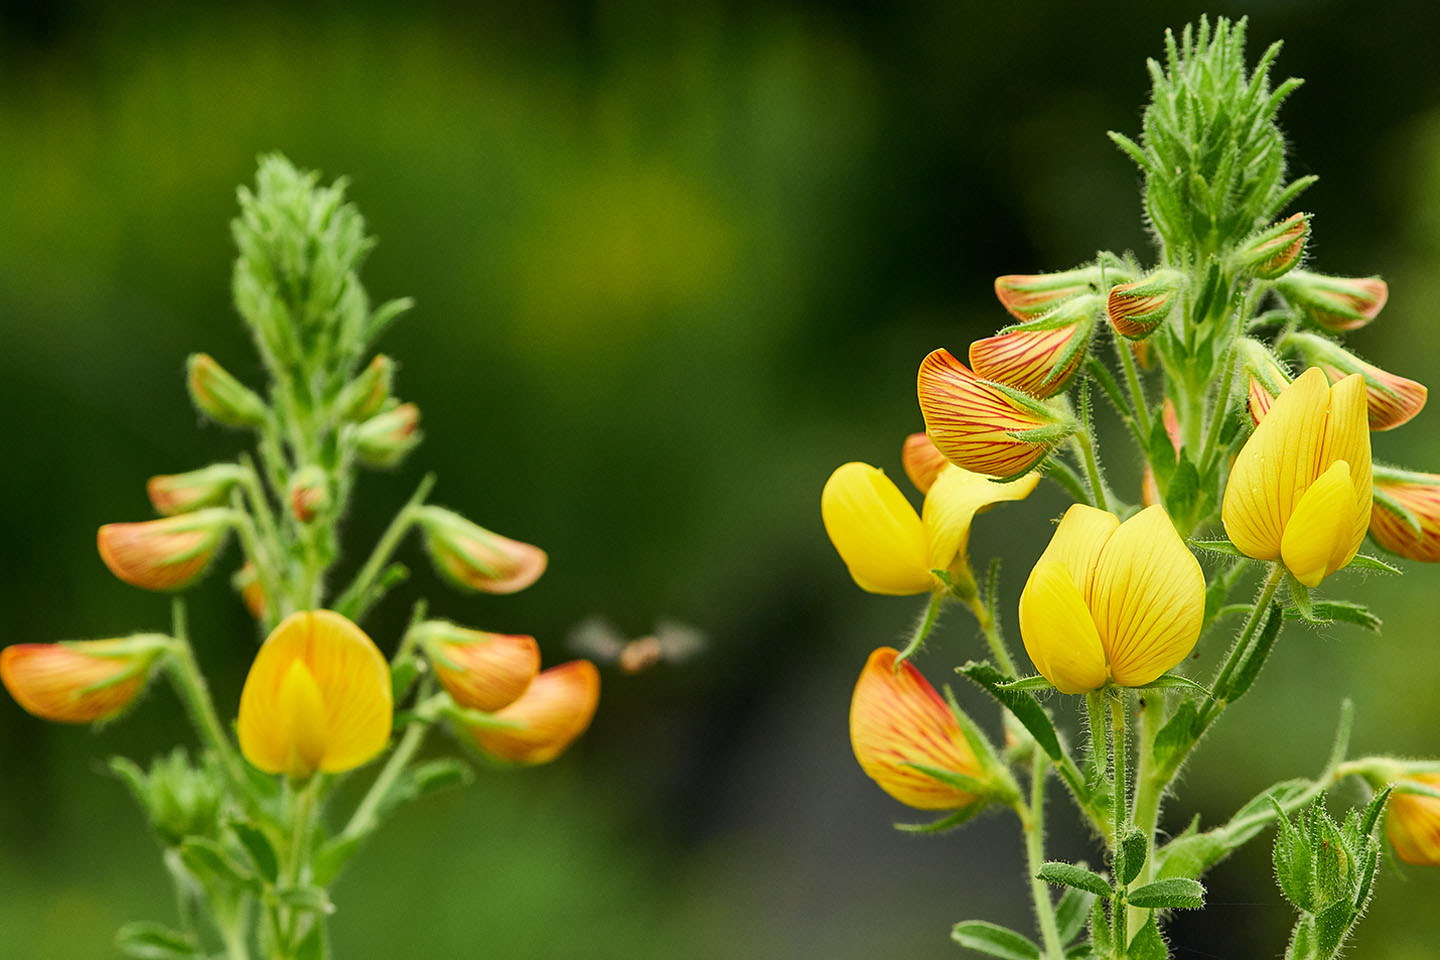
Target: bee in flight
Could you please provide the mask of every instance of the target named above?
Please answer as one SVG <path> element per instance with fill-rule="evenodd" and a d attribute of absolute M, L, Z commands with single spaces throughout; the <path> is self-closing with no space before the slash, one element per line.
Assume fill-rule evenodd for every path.
<path fill-rule="evenodd" d="M 706 636 L 699 629 L 674 621 L 660 620 L 650 634 L 634 638 L 627 637 L 602 617 L 590 617 L 575 625 L 568 634 L 567 645 L 572 652 L 603 662 L 616 664 L 623 673 L 633 675 L 649 670 L 662 662 L 679 663 L 689 659 L 702 651 L 706 643 Z"/>

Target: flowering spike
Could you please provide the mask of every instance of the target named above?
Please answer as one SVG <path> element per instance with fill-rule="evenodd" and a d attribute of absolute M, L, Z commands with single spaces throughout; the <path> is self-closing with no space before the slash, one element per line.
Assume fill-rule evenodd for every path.
<path fill-rule="evenodd" d="M 1407 558 L 1423 562 L 1440 562 L 1440 475 L 1405 471 L 1376 465 L 1374 469 L 1374 504 L 1369 531 L 1372 538 L 1384 548 Z"/>
<path fill-rule="evenodd" d="M 224 504 L 243 475 L 241 468 L 234 464 L 221 463 L 180 474 L 152 476 L 147 482 L 147 493 L 156 511 L 166 517 Z"/>
<path fill-rule="evenodd" d="M 493 714 L 493 722 L 468 724 L 461 720 L 461 727 L 481 749 L 494 758 L 515 764 L 532 765 L 545 763 L 557 757 L 588 728 L 597 707 L 600 689 L 599 670 L 589 660 L 577 660 L 541 671 L 517 700 Z"/>
<path fill-rule="evenodd" d="M 1440 866 L 1440 798 L 1395 790 L 1390 794 L 1386 825 L 1387 835 L 1398 856 L 1407 863 L 1424 866 Z M 1440 790 L 1440 774 L 1413 774 L 1404 778 Z"/>
<path fill-rule="evenodd" d="M 1236 265 L 1240 270 L 1248 270 L 1252 276 L 1264 280 L 1275 280 L 1292 269 L 1301 261 L 1310 231 L 1309 214 L 1297 213 L 1261 231 L 1246 245 L 1237 252 Z"/>
<path fill-rule="evenodd" d="M 922 363 L 917 380 L 919 402 L 930 439 L 951 462 L 969 471 L 1002 478 L 1015 478 L 1031 470 L 1076 428 L 1073 421 L 1016 390 L 982 380 L 946 350 L 941 348 L 928 355 Z"/>
<path fill-rule="evenodd" d="M 546 553 L 538 547 L 496 534 L 449 510 L 427 505 L 416 512 L 429 554 L 437 570 L 454 584 L 462 588 L 495 594 L 509 594 L 525 589 L 537 580 L 545 570 L 548 560 Z"/>
<path fill-rule="evenodd" d="M 491 633 L 464 628 L 444 621 L 428 621 L 414 627 L 418 640 L 434 667 L 437 678 L 455 702 L 463 707 L 484 711 L 500 710 L 520 697 L 538 673 L 540 665 L 540 651 L 532 636 Z"/>
<path fill-rule="evenodd" d="M 1390 430 L 1409 421 L 1423 409 L 1429 393 L 1425 385 L 1389 372 L 1366 362 L 1325 337 L 1297 332 L 1287 336 L 1282 344 L 1297 349 L 1309 364 L 1320 367 L 1332 384 L 1351 374 L 1360 374 L 1365 380 L 1369 426 L 1372 431 Z"/>
<path fill-rule="evenodd" d="M 41 644 L 15 644 L 0 650 L 0 680 L 18 704 L 34 716 L 54 722 L 78 724 L 108 721 L 126 709 L 143 690 L 157 658 L 170 644 L 170 638 L 158 635 L 137 635 L 130 638 Z"/>
<path fill-rule="evenodd" d="M 190 356 L 187 362 L 188 373 L 187 384 L 192 401 L 199 410 L 217 423 L 228 426 L 250 428 L 262 427 L 268 415 L 268 408 L 260 396 L 242 384 L 224 369 L 208 354 L 198 353 Z"/>
<path fill-rule="evenodd" d="M 122 581 L 143 589 L 162 591 L 184 589 L 202 576 L 223 542 L 234 520 L 234 514 L 227 509 L 211 508 L 166 518 L 134 523 L 111 523 L 100 527 L 97 534 L 97 546 L 103 562 Z"/>
<path fill-rule="evenodd" d="M 1357 551 L 1371 520 L 1372 470 L 1363 378 L 1352 374 L 1330 388 L 1322 371 L 1312 366 L 1280 395 L 1237 457 L 1224 493 L 1222 520 L 1230 540 L 1244 555 L 1263 560 L 1283 560 L 1295 576 L 1318 581 L 1348 564 Z M 1344 495 L 1331 468 L 1342 461 L 1349 492 Z M 1304 503 L 1308 490 L 1323 477 L 1327 479 L 1309 504 Z M 1318 579 L 1309 563 L 1322 554 L 1327 557 Z M 1315 512 L 1323 505 L 1326 516 Z"/>
<path fill-rule="evenodd" d="M 928 492 L 935 479 L 948 462 L 923 431 L 908 435 L 903 445 L 901 455 L 903 469 L 913 484 L 922 494 Z"/>
<path fill-rule="evenodd" d="M 1107 299 L 1107 314 L 1116 331 L 1127 338 L 1137 340 L 1149 336 L 1169 315 L 1183 288 L 1184 275 L 1178 271 L 1163 269 L 1134 282 L 1118 284 L 1110 289 Z"/>
<path fill-rule="evenodd" d="M 360 459 L 369 465 L 387 467 L 396 465 L 422 440 L 418 427 L 420 410 L 414 403 L 404 403 L 376 415 L 357 426 L 355 434 L 355 447 Z"/>
<path fill-rule="evenodd" d="M 1099 267 L 1089 266 L 1063 272 L 1037 275 L 1008 275 L 997 277 L 994 282 L 995 293 L 1002 306 L 1019 321 L 1030 320 L 1045 314 L 1072 297 L 1093 292 L 1100 279 Z"/>
<path fill-rule="evenodd" d="M 335 406 L 341 417 L 352 422 L 362 422 L 380 413 L 391 394 L 395 368 L 394 360 L 385 355 L 381 354 L 374 357 L 369 365 L 343 389 Z"/>
<path fill-rule="evenodd" d="M 1066 387 L 1084 360 L 1099 303 L 1098 296 L 1084 295 L 1071 299 L 1041 319 L 1004 330 L 994 336 L 971 343 L 969 354 L 970 364 L 977 377 L 1010 386 L 1041 399 L 1052 396 Z"/>
<path fill-rule="evenodd" d="M 1388 285 L 1378 277 L 1357 278 L 1332 276 L 1296 269 L 1277 282 L 1277 288 L 1289 304 L 1312 322 L 1331 331 L 1347 331 L 1362 327 L 1373 321 L 1388 300 Z"/>
<path fill-rule="evenodd" d="M 948 704 L 910 661 L 897 662 L 898 651 L 883 646 L 870 655 L 854 689 L 850 713 L 850 734 L 853 751 L 863 771 L 894 799 L 914 808 L 928 810 L 955 810 L 971 805 L 984 797 L 922 772 L 917 766 L 933 768 L 982 783 L 989 779 Z"/>
<path fill-rule="evenodd" d="M 237 731 L 242 752 L 257 769 L 301 781 L 317 771 L 336 774 L 368 762 L 385 747 L 391 730 L 392 698 L 389 666 L 369 637 L 350 620 L 329 610 L 293 613 L 275 628 L 256 655 L 241 694 Z"/>

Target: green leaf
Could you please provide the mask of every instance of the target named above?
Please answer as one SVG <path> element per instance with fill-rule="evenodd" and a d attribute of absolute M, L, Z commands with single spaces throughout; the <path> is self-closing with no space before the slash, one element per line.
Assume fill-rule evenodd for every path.
<path fill-rule="evenodd" d="M 324 914 L 332 913 L 334 908 L 325 889 L 312 885 L 302 885 L 277 888 L 275 892 L 276 900 L 280 903 L 293 908 Z"/>
<path fill-rule="evenodd" d="M 926 824 L 896 823 L 892 825 L 895 829 L 903 832 L 920 834 L 929 833 L 941 833 L 958 827 L 972 819 L 989 805 L 987 800 L 979 800 L 948 815 Z"/>
<path fill-rule="evenodd" d="M 173 930 L 161 924 L 150 922 L 133 922 L 122 926 L 115 936 L 115 946 L 124 955 L 135 960 L 198 960 L 205 957 L 192 936 Z"/>
<path fill-rule="evenodd" d="M 1074 945 L 1065 950 L 1064 956 L 1066 960 L 1090 960 L 1096 956 L 1093 946 L 1090 943 L 1082 942 Z"/>
<path fill-rule="evenodd" d="M 1042 956 L 1038 946 L 1022 935 L 1002 926 L 982 921 L 968 921 L 957 924 L 952 931 L 952 939 L 966 949 L 1007 960 L 1037 960 Z"/>
<path fill-rule="evenodd" d="M 338 876 L 340 872 L 357 851 L 369 834 L 366 832 L 348 836 L 341 834 L 319 848 L 314 860 L 313 877 L 315 883 L 322 886 L 327 886 Z"/>
<path fill-rule="evenodd" d="M 1157 768 L 1168 771 L 1175 757 L 1187 750 L 1194 738 L 1193 729 L 1198 717 L 1198 712 L 1194 702 L 1189 699 L 1180 703 L 1172 715 L 1156 734 L 1153 747 L 1153 755 Z"/>
<path fill-rule="evenodd" d="M 1169 878 L 1141 886 L 1131 890 L 1127 896 L 1128 903 L 1136 907 L 1151 909 L 1201 909 L 1204 905 L 1204 887 L 1196 880 L 1185 878 Z"/>
<path fill-rule="evenodd" d="M 1148 844 L 1145 835 L 1137 830 L 1131 829 L 1122 839 L 1119 846 L 1116 866 L 1121 886 L 1128 885 L 1138 876 L 1147 858 Z"/>
<path fill-rule="evenodd" d="M 1273 602 L 1264 622 L 1243 662 L 1232 676 L 1225 691 L 1220 695 L 1232 703 L 1241 698 L 1254 683 L 1273 649 L 1284 621 L 1284 615 L 1278 603 Z"/>
<path fill-rule="evenodd" d="M 1195 506 L 1200 494 L 1198 470 L 1183 450 L 1169 485 L 1164 494 L 1165 508 L 1172 515 L 1178 517 L 1194 517 Z"/>
<path fill-rule="evenodd" d="M 1168 950 L 1152 915 L 1150 920 L 1133 936 L 1126 954 L 1128 960 L 1168 960 Z"/>
<path fill-rule="evenodd" d="M 1097 952 L 1102 956 L 1110 956 L 1113 947 L 1112 932 L 1106 914 L 1104 901 L 1096 899 L 1093 906 L 1089 923 L 1091 940 Z"/>
<path fill-rule="evenodd" d="M 324 923 L 312 919 L 309 929 L 296 947 L 293 954 L 294 960 L 327 960 L 329 953 Z"/>
<path fill-rule="evenodd" d="M 1053 684 L 1043 676 L 1038 675 L 1007 681 L 997 685 L 997 689 L 1006 690 L 1019 690 L 1023 691 L 1046 690 L 1054 689 Z"/>
<path fill-rule="evenodd" d="M 1278 825 L 1272 853 L 1277 882 L 1286 898 L 1299 910 L 1309 912 L 1315 906 L 1311 885 L 1313 852 L 1307 835 L 1296 828 L 1272 797 L 1271 801 Z"/>
<path fill-rule="evenodd" d="M 1073 887 L 1068 887 L 1055 906 L 1055 915 L 1059 937 L 1061 944 L 1068 944 L 1082 933 L 1092 907 L 1097 898 L 1089 892 Z"/>
<path fill-rule="evenodd" d="M 1167 673 L 1160 676 L 1150 683 L 1139 686 L 1133 689 L 1146 690 L 1182 689 L 1200 692 L 1210 699 L 1214 699 L 1213 693 L 1202 684 L 1192 679 L 1179 674 Z"/>
<path fill-rule="evenodd" d="M 391 671 L 392 698 L 394 703 L 399 704 L 404 700 L 419 673 L 419 663 L 416 657 L 406 656 L 393 665 Z"/>
<path fill-rule="evenodd" d="M 276 853 L 266 834 L 253 824 L 243 821 L 232 821 L 229 825 L 230 829 L 247 853 L 259 874 L 269 883 L 274 884 L 278 876 L 278 862 Z"/>
<path fill-rule="evenodd" d="M 203 876 L 209 876 L 226 883 L 243 887 L 253 887 L 259 885 L 255 873 L 241 863 L 216 841 L 203 837 L 188 837 L 179 845 L 179 853 L 182 860 L 191 871 Z"/>
<path fill-rule="evenodd" d="M 1375 795 L 1367 806 L 1361 820 L 1360 828 L 1361 835 L 1370 836 L 1383 812 L 1393 787 L 1388 786 Z"/>
<path fill-rule="evenodd" d="M 1188 541 L 1190 546 L 1195 549 L 1217 554 L 1242 558 L 1250 559 L 1228 540 L 1192 540 Z"/>
<path fill-rule="evenodd" d="M 1041 865 L 1036 877 L 1049 883 L 1085 891 L 1100 897 L 1108 899 L 1113 896 L 1113 890 L 1110 882 L 1102 876 L 1082 866 L 1063 862 L 1052 861 Z"/>
<path fill-rule="evenodd" d="M 144 770 L 127 757 L 115 756 L 108 759 L 109 770 L 125 783 L 136 800 L 142 811 L 149 815 L 151 808 L 151 792 L 148 778 Z"/>
<path fill-rule="evenodd" d="M 1377 558 L 1362 554 L 1357 554 L 1351 561 L 1346 569 L 1354 568 L 1362 570 L 1369 570 L 1392 574 L 1399 574 L 1403 571 L 1398 568 Z"/>
<path fill-rule="evenodd" d="M 1329 622 L 1338 621 L 1354 624 L 1377 634 L 1381 632 L 1382 620 L 1363 604 L 1347 601 L 1319 601 L 1312 604 L 1312 611 L 1316 622 Z"/>
<path fill-rule="evenodd" d="M 988 663 L 972 661 L 958 668 L 957 672 L 964 674 L 987 691 L 1021 722 L 1051 759 L 1059 763 L 1065 756 L 1054 727 L 1049 717 L 1030 692 L 1002 689 L 1000 685 L 1007 681 L 1005 675 Z"/>

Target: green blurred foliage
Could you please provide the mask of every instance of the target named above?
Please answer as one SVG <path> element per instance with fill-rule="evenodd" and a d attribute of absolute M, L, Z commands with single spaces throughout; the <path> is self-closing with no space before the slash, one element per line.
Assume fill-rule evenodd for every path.
<path fill-rule="evenodd" d="M 439 470 L 438 501 L 550 550 L 551 570 L 532 591 L 503 601 L 445 596 L 410 545 L 416 576 L 371 623 L 388 650 L 415 594 L 440 596 L 435 612 L 486 629 L 533 632 L 556 663 L 569 625 L 597 612 L 638 633 L 663 613 L 705 628 L 712 646 L 694 663 L 606 682 L 596 727 L 565 760 L 423 801 L 379 837 L 337 889 L 336 956 L 661 957 L 953 956 L 948 924 L 971 916 L 1029 926 L 1014 825 L 997 814 L 958 834 L 918 842 L 888 827 L 907 815 L 867 782 L 850 757 L 845 720 L 851 683 L 869 648 L 898 636 L 915 610 L 854 590 L 819 527 L 818 490 L 834 465 L 860 458 L 897 471 L 899 439 L 919 425 L 912 373 L 929 348 L 964 344 L 1006 321 L 988 293 L 994 274 L 1063 268 L 1095 251 L 1143 245 L 1134 171 L 1102 136 L 1107 127 L 1133 132 L 1163 28 L 1200 12 L 1138 3 L 1096 7 L 1033 0 L 984 8 L 911 2 L 870 9 L 804 4 L 541 3 L 493 10 L 448 5 L 157 7 L 39 4 L 0 17 L 0 576 L 8 643 L 163 627 L 166 603 L 111 580 L 90 549 L 97 524 L 146 516 L 143 478 L 231 455 L 239 436 L 197 426 L 181 386 L 184 355 L 203 349 L 252 382 L 260 371 L 227 298 L 233 192 L 266 149 L 353 180 L 353 195 L 382 241 L 364 274 L 375 299 L 414 294 L 420 305 L 381 344 L 401 362 L 398 392 L 422 407 L 427 440 L 402 471 L 365 478 L 345 535 L 355 563 L 424 469 Z M 1313 189 L 1317 269 L 1387 276 L 1391 305 L 1354 343 L 1376 361 L 1423 380 L 1440 370 L 1428 307 L 1440 292 L 1440 81 L 1428 66 L 1437 12 L 1270 1 L 1252 10 L 1255 43 L 1287 38 L 1281 69 L 1310 79 L 1282 116 Z M 132 717 L 98 735 L 47 726 L 0 702 L 0 954 L 27 958 L 106 956 L 112 930 L 128 918 L 169 919 L 173 909 L 158 858 L 121 784 L 98 772 L 110 752 L 146 759 L 171 747 L 180 717 L 172 695 L 158 688 Z M 1365 595 L 1388 622 L 1383 640 L 1342 629 L 1290 629 L 1254 695 L 1225 719 L 1191 768 L 1169 825 L 1218 820 L 1270 780 L 1318 770 L 1341 695 L 1358 701 L 1358 749 L 1436 753 L 1436 570 L 1413 567 L 1404 579 L 1337 577 L 1336 591 Z M 1176 942 L 1226 958 L 1274 956 L 1291 922 L 1260 844 L 1215 874 L 1209 910 L 1177 921 Z M 1385 872 L 1356 951 L 1406 960 L 1432 956 L 1440 876 Z M 192 621 L 220 703 L 232 709 L 257 637 L 220 571 L 194 595 Z M 1007 614 L 1063 500 L 1049 489 L 980 520 L 972 549 L 1007 561 Z M 1440 469 L 1440 445 L 1426 415 L 1375 443 L 1378 457 Z M 980 649 L 958 613 L 921 662 L 935 678 Z M 1054 856 L 1095 856 L 1056 803 Z M 1133 492 L 1116 430 L 1109 465 L 1118 486 Z"/>

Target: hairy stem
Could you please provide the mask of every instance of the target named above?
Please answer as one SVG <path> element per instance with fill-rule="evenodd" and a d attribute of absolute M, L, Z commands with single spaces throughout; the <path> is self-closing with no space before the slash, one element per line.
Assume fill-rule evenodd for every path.
<path fill-rule="evenodd" d="M 415 521 L 416 510 L 425 500 L 436 481 L 435 474 L 426 474 L 411 497 L 395 516 L 376 544 L 371 554 L 350 585 L 340 596 L 334 606 L 335 611 L 357 621 L 363 616 L 368 594 L 376 579 Z"/>
<path fill-rule="evenodd" d="M 1033 752 L 1030 799 L 1028 808 L 1017 798 L 1016 805 L 1025 835 L 1028 874 L 1032 897 L 1042 938 L 1045 960 L 1063 960 L 1063 945 L 1060 940 L 1053 904 L 1046 881 L 1039 878 L 1038 874 L 1045 861 L 1044 846 L 1044 794 L 1048 759 L 1042 750 L 1037 747 Z"/>
<path fill-rule="evenodd" d="M 927 607 L 910 640 L 896 658 L 895 664 L 896 668 L 916 652 L 933 629 L 947 593 L 943 590 L 936 590 L 931 594 Z"/>

